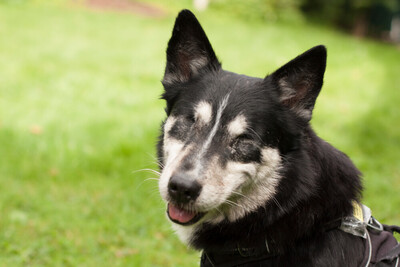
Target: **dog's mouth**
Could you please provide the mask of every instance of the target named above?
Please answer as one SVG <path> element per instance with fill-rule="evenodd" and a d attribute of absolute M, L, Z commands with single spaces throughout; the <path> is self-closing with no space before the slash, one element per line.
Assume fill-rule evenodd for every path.
<path fill-rule="evenodd" d="M 199 221 L 205 214 L 204 212 L 200 212 L 190 211 L 184 209 L 176 206 L 171 203 L 168 203 L 167 212 L 169 219 L 173 222 L 178 224 L 188 226 L 186 225 L 191 225 Z"/>

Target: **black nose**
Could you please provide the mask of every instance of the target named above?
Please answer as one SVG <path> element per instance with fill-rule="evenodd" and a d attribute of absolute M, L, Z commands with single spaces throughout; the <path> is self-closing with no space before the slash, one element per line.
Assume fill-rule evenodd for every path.
<path fill-rule="evenodd" d="M 193 179 L 190 179 L 190 177 L 186 177 L 178 174 L 179 175 L 173 175 L 170 179 L 168 186 L 168 191 L 171 197 L 178 203 L 185 204 L 192 200 L 193 202 L 199 195 L 202 187 L 201 186 L 198 182 Z"/>

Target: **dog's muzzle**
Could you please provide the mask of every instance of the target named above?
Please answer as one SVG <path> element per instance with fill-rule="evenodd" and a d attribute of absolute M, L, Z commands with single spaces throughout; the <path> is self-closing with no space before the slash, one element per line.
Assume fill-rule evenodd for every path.
<path fill-rule="evenodd" d="M 189 203 L 194 203 L 200 194 L 203 187 L 196 181 L 182 175 L 177 174 L 172 176 L 169 181 L 168 186 L 168 193 L 171 201 L 168 205 L 167 213 L 170 220 L 178 224 L 185 225 L 190 225 L 195 223 L 203 217 L 204 213 L 198 212 L 194 210 L 184 207 L 190 207 Z"/>

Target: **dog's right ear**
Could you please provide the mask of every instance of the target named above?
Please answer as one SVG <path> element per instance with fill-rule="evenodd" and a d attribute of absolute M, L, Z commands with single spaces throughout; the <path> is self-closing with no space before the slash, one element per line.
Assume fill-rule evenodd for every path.
<path fill-rule="evenodd" d="M 319 45 L 305 52 L 283 66 L 276 71 L 271 75 L 274 82 L 279 89 L 280 97 L 280 101 L 282 105 L 287 107 L 295 113 L 300 118 L 308 122 L 311 118 L 316 99 L 322 87 L 324 74 L 326 66 L 326 62 L 327 52 L 325 46 Z"/>
<path fill-rule="evenodd" d="M 193 13 L 188 10 L 182 10 L 176 19 L 171 39 L 169 41 L 167 51 L 167 62 L 164 77 L 162 82 L 164 86 L 187 82 L 204 70 L 216 70 L 220 68 L 220 64 L 204 31 Z"/>

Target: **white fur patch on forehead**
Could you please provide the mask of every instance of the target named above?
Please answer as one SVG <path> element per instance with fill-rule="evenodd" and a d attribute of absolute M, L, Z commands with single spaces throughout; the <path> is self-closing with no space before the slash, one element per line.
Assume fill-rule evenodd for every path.
<path fill-rule="evenodd" d="M 229 123 L 227 127 L 229 133 L 232 137 L 236 137 L 240 135 L 245 132 L 248 125 L 246 119 L 244 115 L 238 115 L 230 122 Z"/>
<path fill-rule="evenodd" d="M 222 114 L 228 103 L 228 101 L 230 94 L 227 94 L 222 100 L 218 108 L 215 120 L 215 123 L 212 128 L 207 138 L 203 144 L 198 154 L 198 158 L 201 159 L 208 149 L 211 144 L 212 141 L 218 130 L 220 123 L 222 115 Z"/>
<path fill-rule="evenodd" d="M 195 108 L 195 113 L 194 115 L 196 120 L 205 125 L 210 123 L 212 118 L 212 108 L 211 104 L 204 101 L 202 101 L 198 103 Z"/>

